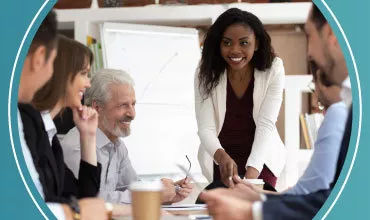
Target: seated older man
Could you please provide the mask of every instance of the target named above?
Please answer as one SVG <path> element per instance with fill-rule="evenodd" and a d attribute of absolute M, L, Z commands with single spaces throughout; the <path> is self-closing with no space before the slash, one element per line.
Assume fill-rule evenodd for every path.
<path fill-rule="evenodd" d="M 85 92 L 85 104 L 94 108 L 99 113 L 98 127 L 96 137 L 97 157 L 102 166 L 101 180 L 99 196 L 112 203 L 131 203 L 131 198 L 130 193 L 127 189 L 130 183 L 139 179 L 130 161 L 127 148 L 121 138 L 126 137 L 130 134 L 130 123 L 135 117 L 135 105 L 136 101 L 134 87 L 134 82 L 130 75 L 123 71 L 108 69 L 104 69 L 95 73 L 91 81 L 91 87 Z M 79 133 L 77 129 L 73 127 L 66 135 L 61 143 L 64 153 L 65 162 L 77 177 L 79 171 L 80 149 Z M 173 203 L 178 202 L 186 198 L 192 190 L 192 186 L 187 178 L 176 182 L 169 179 L 161 179 L 164 186 L 163 203 Z M 175 190 L 175 186 L 180 186 L 179 190 Z"/>

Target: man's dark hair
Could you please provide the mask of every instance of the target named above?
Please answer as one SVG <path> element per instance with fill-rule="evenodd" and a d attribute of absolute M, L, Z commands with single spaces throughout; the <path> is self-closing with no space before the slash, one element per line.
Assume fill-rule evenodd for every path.
<path fill-rule="evenodd" d="M 318 30 L 322 30 L 321 29 L 327 22 L 326 18 L 324 16 L 319 9 L 315 4 L 313 4 L 312 9 L 311 19 L 315 25 Z"/>
<path fill-rule="evenodd" d="M 28 54 L 31 54 L 36 51 L 37 48 L 41 46 L 45 46 L 46 48 L 46 54 L 45 59 L 47 60 L 48 59 L 51 52 L 51 51 L 57 47 L 57 21 L 56 14 L 53 10 L 48 13 L 48 14 L 43 21 L 37 31 L 31 44 Z"/>

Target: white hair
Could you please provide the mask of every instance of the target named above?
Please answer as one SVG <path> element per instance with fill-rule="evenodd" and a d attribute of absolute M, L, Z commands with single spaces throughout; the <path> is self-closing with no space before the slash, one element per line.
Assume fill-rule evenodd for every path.
<path fill-rule="evenodd" d="M 91 87 L 86 90 L 85 95 L 85 103 L 87 106 L 91 106 L 94 100 L 95 101 L 100 104 L 105 104 L 109 100 L 111 96 L 111 92 L 108 88 L 110 85 L 115 84 L 121 85 L 122 84 L 128 85 L 134 88 L 134 81 L 130 75 L 126 72 L 122 70 L 112 69 L 101 69 L 95 72 L 91 80 Z"/>

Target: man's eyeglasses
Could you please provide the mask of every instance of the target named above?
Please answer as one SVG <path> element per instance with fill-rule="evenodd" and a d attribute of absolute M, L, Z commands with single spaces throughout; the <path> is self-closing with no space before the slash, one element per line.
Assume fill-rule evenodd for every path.
<path fill-rule="evenodd" d="M 203 188 L 199 183 L 195 181 L 195 179 L 190 172 L 191 164 L 191 163 L 188 157 L 186 156 L 188 161 L 190 165 L 189 169 L 187 170 L 183 165 L 177 164 L 177 165 L 180 169 L 181 170 L 185 173 L 186 173 L 186 178 L 189 178 L 193 180 L 193 182 L 192 182 L 195 186 L 200 192 L 203 191 L 204 186 Z M 177 192 L 177 189 L 176 190 Z"/>
<path fill-rule="evenodd" d="M 189 172 L 190 174 L 191 166 L 191 162 L 187 155 L 186 154 L 186 158 L 189 163 L 189 168 L 186 174 L 185 180 L 187 177 L 188 179 Z"/>
<path fill-rule="evenodd" d="M 189 164 L 189 167 L 187 171 L 182 165 L 178 165 L 181 170 L 187 173 L 186 174 L 185 180 L 189 177 L 191 177 L 190 173 L 191 167 L 191 162 L 187 155 L 186 154 L 186 158 Z M 181 186 L 177 185 L 175 185 L 175 191 L 178 192 L 181 188 Z"/>

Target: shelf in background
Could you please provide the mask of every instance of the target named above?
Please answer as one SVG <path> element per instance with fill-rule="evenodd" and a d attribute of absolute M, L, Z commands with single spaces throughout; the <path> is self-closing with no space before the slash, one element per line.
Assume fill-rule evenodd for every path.
<path fill-rule="evenodd" d="M 79 21 L 97 22 L 112 21 L 116 21 L 132 23 L 159 24 L 163 25 L 190 26 L 196 26 L 211 25 L 214 21 L 221 13 L 230 8 L 235 7 L 252 12 L 261 19 L 264 24 L 285 24 L 304 23 L 308 15 L 311 3 L 303 2 L 305 3 L 274 3 L 256 4 L 246 3 L 195 5 L 149 5 L 141 7 L 100 8 L 98 9 L 64 9 L 56 10 L 61 28 L 65 28 L 74 22 Z"/>

